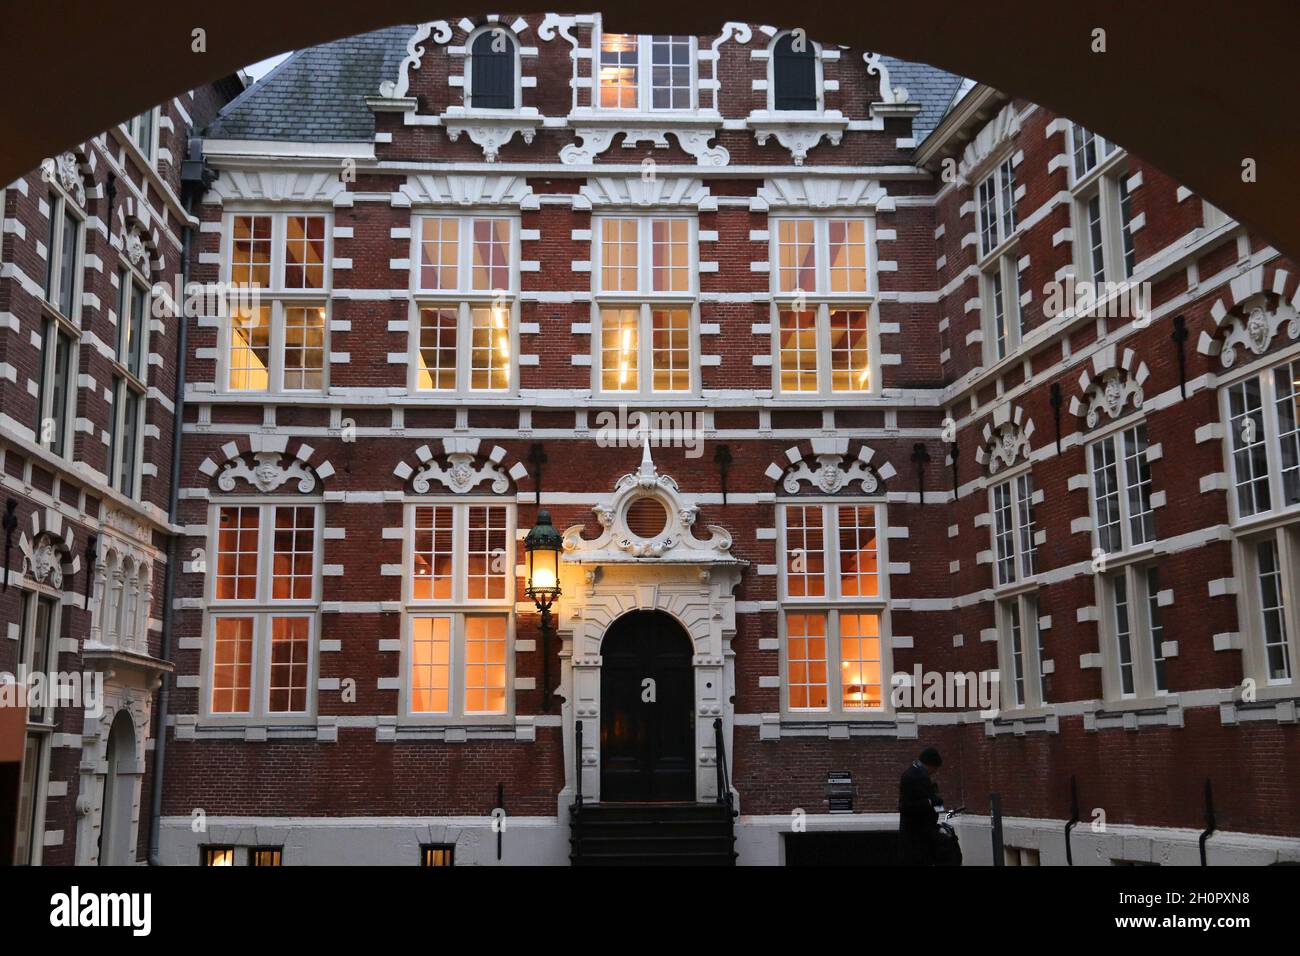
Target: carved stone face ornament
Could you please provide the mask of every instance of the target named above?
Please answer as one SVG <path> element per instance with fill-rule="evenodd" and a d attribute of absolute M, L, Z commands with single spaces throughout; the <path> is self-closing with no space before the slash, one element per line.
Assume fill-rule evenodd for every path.
<path fill-rule="evenodd" d="M 61 565 L 56 551 L 48 540 L 44 540 L 32 551 L 30 564 L 32 577 L 39 583 L 45 583 L 55 588 L 62 588 L 63 574 Z"/>
<path fill-rule="evenodd" d="M 1117 375 L 1111 377 L 1106 381 L 1104 392 L 1104 401 L 1107 409 L 1112 417 L 1116 416 L 1123 404 L 1124 390 Z"/>
<path fill-rule="evenodd" d="M 1251 311 L 1247 322 L 1246 330 L 1251 348 L 1258 354 L 1262 354 L 1267 347 L 1269 339 L 1269 322 L 1263 308 L 1256 308 Z"/>

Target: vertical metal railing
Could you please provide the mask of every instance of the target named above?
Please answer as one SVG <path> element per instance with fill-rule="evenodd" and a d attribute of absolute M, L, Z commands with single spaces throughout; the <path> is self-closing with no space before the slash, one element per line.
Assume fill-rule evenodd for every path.
<path fill-rule="evenodd" d="M 718 789 L 717 802 L 726 805 L 729 819 L 735 816 L 734 803 L 733 797 L 729 783 L 724 735 L 721 717 L 714 720 L 717 791 Z"/>

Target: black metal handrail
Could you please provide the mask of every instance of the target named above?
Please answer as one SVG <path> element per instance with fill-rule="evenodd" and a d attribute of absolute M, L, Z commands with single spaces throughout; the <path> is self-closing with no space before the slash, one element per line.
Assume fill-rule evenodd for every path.
<path fill-rule="evenodd" d="M 727 767 L 726 751 L 721 718 L 715 718 L 714 724 L 717 785 L 718 793 L 717 802 L 726 805 L 729 818 L 735 817 L 734 801 L 729 782 Z"/>
<path fill-rule="evenodd" d="M 582 844 L 581 833 L 581 810 L 584 801 L 582 776 L 583 758 L 583 720 L 575 715 L 575 799 L 571 809 L 571 861 L 576 863 L 581 855 Z"/>

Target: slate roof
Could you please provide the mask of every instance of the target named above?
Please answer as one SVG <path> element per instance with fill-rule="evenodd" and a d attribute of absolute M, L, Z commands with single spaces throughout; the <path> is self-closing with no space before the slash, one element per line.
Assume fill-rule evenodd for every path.
<path fill-rule="evenodd" d="M 311 142 L 370 142 L 373 138 L 373 115 L 365 103 L 365 97 L 377 95 L 381 81 L 395 77 L 415 25 L 398 25 L 294 52 L 291 56 L 225 107 L 205 132 L 210 138 Z M 936 127 L 951 105 L 963 79 L 925 64 L 884 56 L 893 85 L 906 88 L 910 101 L 922 103 L 923 108 L 913 124 L 917 143 Z"/>
<path fill-rule="evenodd" d="M 398 66 L 406 54 L 406 43 L 416 28 L 412 25 L 398 25 L 297 51 L 228 105 L 205 131 L 210 138 L 311 142 L 368 142 L 373 140 L 373 114 L 365 102 L 365 97 L 377 95 L 381 81 L 396 77 Z"/>
<path fill-rule="evenodd" d="M 922 104 L 922 110 L 914 120 L 913 127 L 915 141 L 920 144 L 929 132 L 937 127 L 952 105 L 963 82 L 963 78 L 923 63 L 902 60 L 888 56 L 881 56 L 889 71 L 891 86 L 907 89 L 909 102 Z"/>

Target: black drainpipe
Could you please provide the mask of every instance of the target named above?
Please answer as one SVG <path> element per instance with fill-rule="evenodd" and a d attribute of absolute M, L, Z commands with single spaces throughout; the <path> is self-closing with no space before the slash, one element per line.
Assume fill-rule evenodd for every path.
<path fill-rule="evenodd" d="M 1211 780 L 1207 777 L 1205 781 L 1204 792 L 1205 807 L 1204 814 L 1206 828 L 1201 834 L 1199 838 L 1200 861 L 1202 867 L 1208 866 L 1206 840 L 1217 830 L 1217 822 L 1212 797 Z"/>
<path fill-rule="evenodd" d="M 1080 816 L 1076 777 L 1072 774 L 1070 780 L 1071 802 L 1071 818 L 1067 823 L 1064 830 L 1067 865 L 1072 866 L 1072 852 L 1070 840 L 1071 831 L 1080 821 Z"/>
<path fill-rule="evenodd" d="M 170 478 L 168 515 L 170 525 L 178 524 L 181 448 L 183 426 L 186 373 L 187 325 L 184 299 L 189 281 L 193 227 L 187 222 L 182 234 L 181 301 L 176 302 L 177 353 L 172 455 Z M 156 711 L 157 718 L 150 806 L 148 865 L 159 866 L 159 846 L 162 794 L 165 764 L 171 674 L 163 673 Z M 177 563 L 180 558 L 179 533 L 168 538 L 165 574 L 161 660 L 170 663 L 174 625 L 174 606 L 177 577 Z M 182 200 L 186 213 L 191 216 L 194 197 L 206 187 L 210 175 L 203 165 L 201 140 L 191 139 L 186 160 L 182 165 Z"/>

